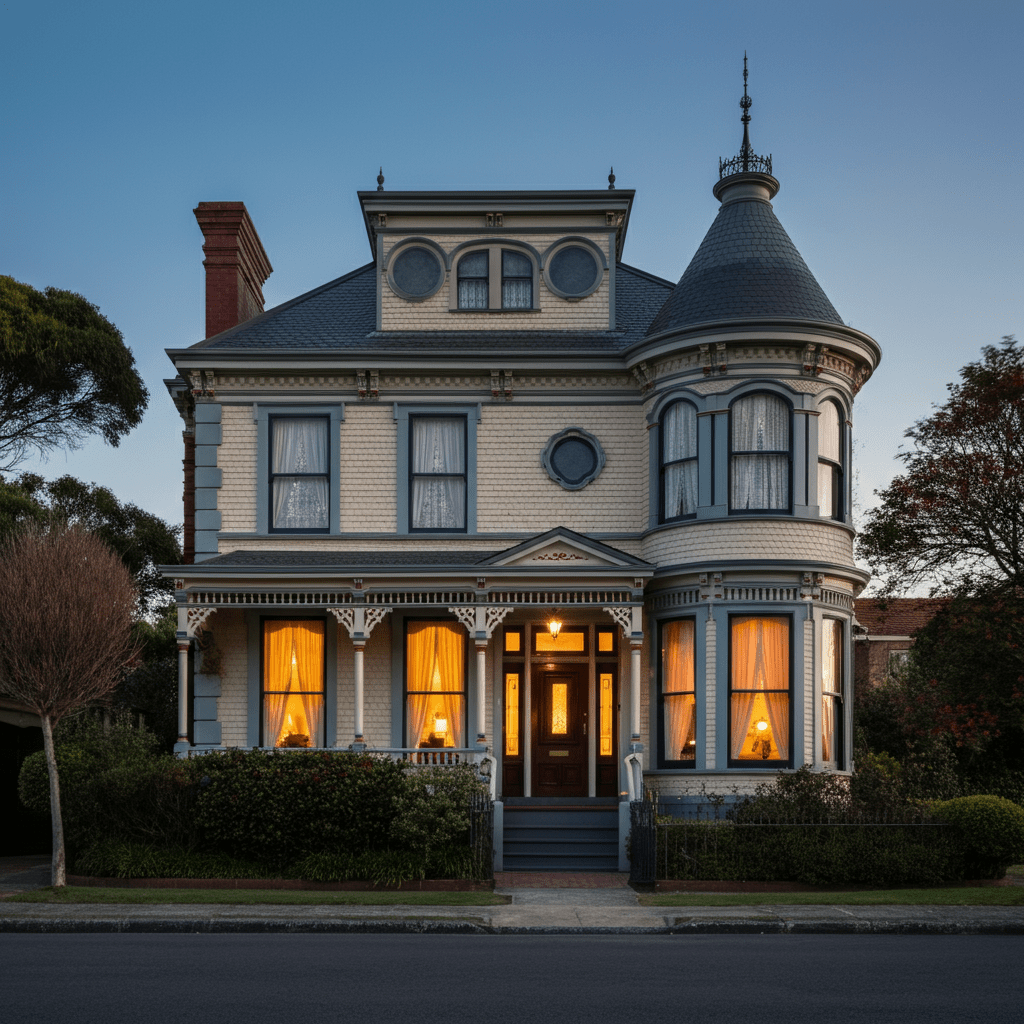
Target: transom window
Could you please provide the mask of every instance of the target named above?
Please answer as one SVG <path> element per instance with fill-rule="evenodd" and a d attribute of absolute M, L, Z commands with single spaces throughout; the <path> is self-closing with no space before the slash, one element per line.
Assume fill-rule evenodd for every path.
<path fill-rule="evenodd" d="M 455 275 L 454 306 L 460 310 L 534 310 L 536 268 L 533 259 L 524 252 L 493 245 L 466 253 L 458 258 Z"/>
<path fill-rule="evenodd" d="M 729 759 L 734 766 L 777 766 L 790 760 L 790 622 L 788 617 L 734 616 L 730 622 L 730 692 Z"/>
<path fill-rule="evenodd" d="M 275 531 L 328 532 L 330 511 L 329 488 L 329 417 L 303 417 L 275 416 L 270 419 L 270 528 Z"/>
<path fill-rule="evenodd" d="M 770 394 L 762 393 L 742 397 L 731 405 L 731 457 L 730 512 L 752 512 L 787 511 L 790 507 L 790 406 L 784 399 Z"/>
<path fill-rule="evenodd" d="M 467 511 L 466 439 L 466 420 L 464 416 L 441 416 L 419 415 L 410 417 L 410 525 L 412 530 L 466 531 Z"/>
<path fill-rule="evenodd" d="M 263 745 L 275 747 L 324 747 L 324 708 L 325 624 L 323 620 L 264 620 L 263 625 Z"/>
<path fill-rule="evenodd" d="M 842 443 L 842 424 L 839 408 L 835 402 L 829 400 L 822 404 L 818 421 L 818 503 L 820 516 L 840 520 L 844 517 L 844 501 Z"/>
<path fill-rule="evenodd" d="M 661 448 L 661 522 L 690 517 L 696 514 L 698 500 L 697 427 L 696 408 L 688 402 L 678 400 L 666 409 L 661 418 L 660 440 Z"/>
<path fill-rule="evenodd" d="M 411 621 L 406 624 L 406 745 L 412 748 L 465 747 L 466 698 L 465 693 L 465 631 L 453 621 Z"/>
<path fill-rule="evenodd" d="M 695 624 L 692 618 L 662 623 L 660 627 L 660 677 L 661 699 L 660 708 L 661 764 L 694 767 L 696 757 L 695 686 Z"/>

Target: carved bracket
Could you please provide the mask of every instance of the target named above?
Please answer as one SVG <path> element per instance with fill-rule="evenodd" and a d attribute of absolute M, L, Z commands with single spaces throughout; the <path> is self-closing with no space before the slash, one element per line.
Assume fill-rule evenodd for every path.
<path fill-rule="evenodd" d="M 189 608 L 187 611 L 187 621 L 186 632 L 190 638 L 195 638 L 202 630 L 206 621 L 217 609 L 213 607 L 204 607 L 202 608 Z"/>
<path fill-rule="evenodd" d="M 653 387 L 656 377 L 655 372 L 649 367 L 645 360 L 632 367 L 632 372 L 640 387 L 641 393 L 645 393 Z"/>
<path fill-rule="evenodd" d="M 496 401 L 503 399 L 506 401 L 511 401 L 513 397 L 513 389 L 514 385 L 513 374 L 512 370 L 491 370 L 490 374 L 491 378 L 491 389 L 492 399 Z"/>
<path fill-rule="evenodd" d="M 393 607 L 379 606 L 373 606 L 367 607 L 356 605 L 338 608 L 328 608 L 327 611 L 334 615 L 340 625 L 344 626 L 353 640 L 368 640 L 375 626 L 381 622 L 385 616 L 393 611 Z"/>
<path fill-rule="evenodd" d="M 494 630 L 504 619 L 508 614 L 514 610 L 512 606 L 498 606 L 481 604 L 477 605 L 449 607 L 449 612 L 454 614 L 467 631 L 472 634 L 484 633 L 489 640 Z"/>
<path fill-rule="evenodd" d="M 642 634 L 642 606 L 612 606 L 601 609 L 610 615 L 623 631 L 624 638 L 628 640 L 632 636 Z"/>
<path fill-rule="evenodd" d="M 358 397 L 362 400 L 379 400 L 379 370 L 356 370 L 356 381 Z"/>

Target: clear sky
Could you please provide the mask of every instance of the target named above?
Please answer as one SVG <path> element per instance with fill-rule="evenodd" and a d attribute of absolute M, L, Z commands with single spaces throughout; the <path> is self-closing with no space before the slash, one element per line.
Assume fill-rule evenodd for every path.
<path fill-rule="evenodd" d="M 26 468 L 92 480 L 172 522 L 181 521 L 181 425 L 161 381 L 174 373 L 163 351 L 202 340 L 204 319 L 203 239 L 191 211 L 200 200 L 243 200 L 275 269 L 264 290 L 269 308 L 364 264 L 370 257 L 355 192 L 373 188 L 379 164 L 390 189 L 604 188 L 612 164 L 620 187 L 637 189 L 624 260 L 677 281 L 716 215 L 717 160 L 739 150 L 743 51 L 749 55 L 754 151 L 771 154 L 781 190 L 774 203 L 777 215 L 844 320 L 880 341 L 884 362 L 856 399 L 855 415 L 859 496 L 863 505 L 899 470 L 895 455 L 906 427 L 940 401 L 959 368 L 1005 334 L 1024 336 L 1021 96 L 1024 5 L 1016 0 L 850 2 L 537 2 L 221 2 L 0 2 L 0 271 L 39 288 L 50 285 L 81 292 L 122 330 L 153 396 L 143 424 L 115 450 L 98 443 Z"/>

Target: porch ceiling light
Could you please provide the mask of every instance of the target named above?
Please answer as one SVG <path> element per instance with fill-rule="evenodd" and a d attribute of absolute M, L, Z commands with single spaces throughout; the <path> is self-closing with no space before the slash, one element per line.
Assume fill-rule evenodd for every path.
<path fill-rule="evenodd" d="M 548 623 L 548 630 L 553 639 L 557 639 L 562 626 L 562 624 L 555 614 Z"/>

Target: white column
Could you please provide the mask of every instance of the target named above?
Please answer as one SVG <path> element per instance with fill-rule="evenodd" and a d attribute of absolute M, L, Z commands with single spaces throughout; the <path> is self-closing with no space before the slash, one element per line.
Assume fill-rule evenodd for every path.
<path fill-rule="evenodd" d="M 187 735 L 188 725 L 188 655 L 190 643 L 186 641 L 178 643 L 178 701 L 179 705 L 178 726 L 178 743 L 188 745 L 188 739 Z"/>
<path fill-rule="evenodd" d="M 365 641 L 354 641 L 354 743 L 364 743 L 364 655 Z"/>
<path fill-rule="evenodd" d="M 485 698 L 486 690 L 486 639 L 482 642 L 477 641 L 476 647 L 477 657 L 477 675 L 476 679 L 477 687 L 476 699 L 477 705 L 477 745 L 484 744 L 486 740 Z"/>
<path fill-rule="evenodd" d="M 630 675 L 631 687 L 630 724 L 631 742 L 636 743 L 640 742 L 640 700 L 641 678 L 641 650 L 642 642 L 631 641 L 631 671 Z"/>

